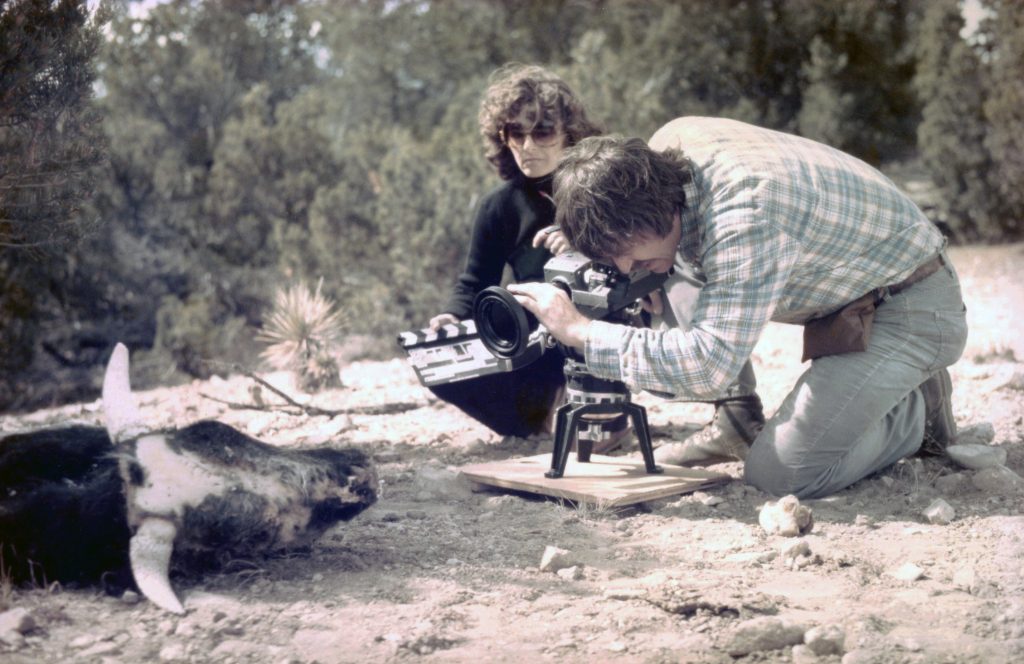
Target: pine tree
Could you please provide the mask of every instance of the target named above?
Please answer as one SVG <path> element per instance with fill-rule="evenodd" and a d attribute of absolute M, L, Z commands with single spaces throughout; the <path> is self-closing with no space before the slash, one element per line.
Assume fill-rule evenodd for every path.
<path fill-rule="evenodd" d="M 48 283 L 63 269 L 63 251 L 80 239 L 89 226 L 79 213 L 84 200 L 92 193 L 95 166 L 102 158 L 103 150 L 91 101 L 94 77 L 93 58 L 99 46 L 99 18 L 90 20 L 86 0 L 15 0 L 0 3 L 0 369 L 16 369 L 29 363 Z M 0 385 L 0 405 L 5 399 Z"/>
<path fill-rule="evenodd" d="M 992 220 L 996 210 L 997 198 L 986 179 L 992 163 L 984 144 L 986 125 L 983 109 L 984 95 L 983 70 L 979 58 L 961 36 L 964 25 L 957 0 L 940 0 L 932 3 L 925 14 L 916 44 L 918 65 L 914 83 L 918 96 L 923 100 L 922 119 L 917 131 L 920 155 L 940 193 L 936 201 L 938 218 L 946 223 L 954 236 L 962 240 L 976 240 L 998 236 L 998 228 Z"/>
<path fill-rule="evenodd" d="M 999 193 L 1004 208 L 999 217 L 999 229 L 1003 237 L 1021 238 L 1024 233 L 1024 169 L 1024 5 L 1018 0 L 988 0 L 992 18 L 985 23 L 984 31 L 990 41 L 991 78 L 984 110 L 991 127 L 986 143 L 994 162 L 993 176 L 995 188 Z"/>

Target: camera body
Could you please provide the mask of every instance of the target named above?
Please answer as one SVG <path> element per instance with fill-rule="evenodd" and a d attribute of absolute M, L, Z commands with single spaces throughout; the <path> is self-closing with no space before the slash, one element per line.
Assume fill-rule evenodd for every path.
<path fill-rule="evenodd" d="M 668 274 L 643 271 L 624 276 L 612 266 L 593 261 L 575 252 L 566 252 L 553 257 L 544 266 L 545 281 L 564 290 L 578 310 L 587 318 L 615 322 L 636 322 L 639 317 L 641 299 L 658 288 L 666 281 Z M 480 292 L 475 299 L 473 317 L 480 340 L 498 358 L 513 359 L 526 355 L 540 355 L 536 352 L 552 347 L 557 344 L 531 313 L 525 310 L 506 289 L 491 287 Z M 565 348 L 566 355 L 571 356 L 575 353 Z"/>
<path fill-rule="evenodd" d="M 422 385 L 429 387 L 456 382 L 494 373 L 514 371 L 535 361 L 546 351 L 558 345 L 552 336 L 504 288 L 492 287 L 479 292 L 474 302 L 472 319 L 435 330 L 424 329 L 399 333 L 397 341 L 407 353 L 409 361 Z M 589 318 L 627 323 L 639 320 L 639 300 L 661 286 L 669 275 L 643 271 L 627 275 L 620 274 L 614 267 L 595 262 L 574 251 L 553 256 L 544 266 L 545 281 L 563 289 L 580 312 Z M 581 360 L 572 349 L 563 348 L 564 355 Z"/>
<path fill-rule="evenodd" d="M 566 252 L 550 259 L 544 266 L 545 281 L 564 289 L 580 312 L 589 318 L 600 320 L 626 320 L 637 312 L 634 308 L 642 298 L 658 288 L 666 281 L 669 274 L 639 271 L 627 276 L 620 273 L 612 266 L 593 261 L 575 252 Z"/>

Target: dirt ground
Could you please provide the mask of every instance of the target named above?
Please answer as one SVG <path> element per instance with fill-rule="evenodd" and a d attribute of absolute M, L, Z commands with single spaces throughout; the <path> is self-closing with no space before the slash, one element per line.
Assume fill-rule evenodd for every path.
<path fill-rule="evenodd" d="M 805 502 L 813 511 L 814 529 L 799 539 L 766 534 L 758 523 L 759 508 L 773 498 L 737 481 L 720 488 L 614 510 L 473 486 L 459 476 L 459 466 L 531 454 L 545 440 L 502 439 L 430 396 L 401 359 L 383 362 L 353 362 L 342 369 L 343 388 L 308 397 L 317 406 L 333 409 L 380 407 L 378 414 L 351 413 L 327 419 L 231 408 L 218 401 L 251 402 L 254 382 L 243 376 L 139 393 L 141 406 L 158 427 L 215 417 L 274 445 L 355 445 L 373 453 L 384 485 L 379 503 L 354 521 L 329 530 L 311 551 L 176 584 L 189 612 L 178 618 L 131 594 L 117 599 L 91 589 L 0 587 L 0 610 L 27 610 L 29 616 L 0 643 L 0 661 L 12 664 L 47 662 L 250 662 L 259 664 L 421 661 L 448 662 L 1024 662 L 1024 491 L 1005 475 L 988 481 L 946 459 L 910 458 L 830 498 Z M 1024 475 L 1024 279 L 1024 245 L 954 249 L 951 254 L 963 280 L 971 333 L 965 357 L 952 368 L 955 416 L 970 442 L 988 442 L 1007 451 L 1006 467 Z M 754 359 L 766 408 L 772 413 L 799 374 L 799 328 L 773 324 L 759 344 Z M 670 403 L 639 394 L 648 410 L 656 445 L 678 437 L 684 425 L 710 418 L 710 406 Z M 99 423 L 98 403 L 88 403 L 0 419 L 1 433 L 72 423 Z M 922 513 L 939 497 L 956 511 L 950 523 L 931 523 Z M 561 570 L 541 569 L 549 545 L 568 551 Z M 740 478 L 740 463 L 712 467 Z M 295 395 L 286 375 L 271 376 Z"/>

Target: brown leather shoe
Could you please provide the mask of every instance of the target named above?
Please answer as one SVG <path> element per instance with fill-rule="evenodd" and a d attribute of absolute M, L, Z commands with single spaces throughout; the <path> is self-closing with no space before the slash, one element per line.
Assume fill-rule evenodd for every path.
<path fill-rule="evenodd" d="M 660 446 L 654 452 L 656 463 L 690 466 L 703 466 L 719 463 L 745 460 L 751 444 L 763 427 L 765 420 L 760 399 L 755 394 L 753 397 L 728 401 L 720 403 L 711 422 L 683 441 Z"/>
<path fill-rule="evenodd" d="M 925 430 L 922 445 L 920 451 L 927 454 L 944 456 L 946 448 L 955 441 L 957 429 L 951 406 L 952 385 L 950 376 L 947 369 L 943 368 L 933 374 L 919 386 L 925 401 Z"/>

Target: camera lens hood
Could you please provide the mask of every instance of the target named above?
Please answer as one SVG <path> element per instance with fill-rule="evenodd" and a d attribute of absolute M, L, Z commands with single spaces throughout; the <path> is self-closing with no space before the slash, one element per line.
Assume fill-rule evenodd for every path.
<path fill-rule="evenodd" d="M 531 333 L 539 327 L 536 317 L 522 307 L 511 293 L 500 287 L 490 287 L 478 293 L 474 301 L 473 316 L 480 339 L 495 356 L 507 359 L 517 358 L 527 351 Z"/>

